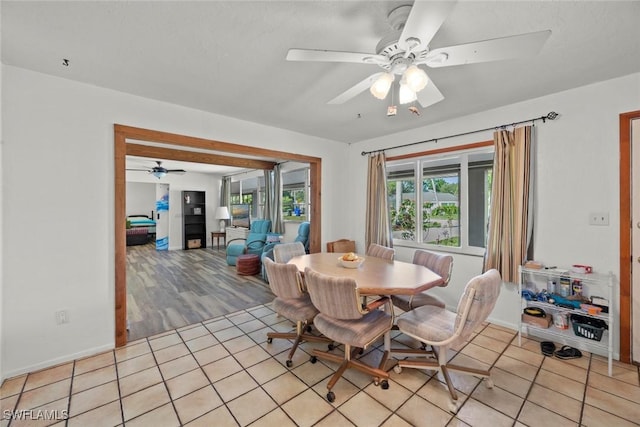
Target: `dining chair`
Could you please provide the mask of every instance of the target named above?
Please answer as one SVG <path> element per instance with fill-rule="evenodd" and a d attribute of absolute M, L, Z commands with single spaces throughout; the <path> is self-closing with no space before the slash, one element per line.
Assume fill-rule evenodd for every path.
<path fill-rule="evenodd" d="M 433 306 L 425 306 L 417 308 L 398 317 L 397 326 L 401 332 L 431 347 L 429 351 L 421 349 L 405 349 L 400 352 L 414 357 L 410 359 L 399 360 L 394 369 L 397 373 L 401 373 L 403 367 L 407 367 L 434 370 L 442 373 L 450 395 L 449 410 L 455 414 L 458 408 L 457 404 L 458 396 L 450 377 L 449 372 L 457 372 L 474 375 L 486 379 L 485 383 L 488 388 L 493 388 L 493 383 L 490 377 L 490 369 L 481 369 L 465 366 L 457 365 L 448 361 L 448 350 L 466 342 L 477 327 L 486 320 L 493 309 L 500 292 L 501 278 L 498 270 L 492 269 L 471 279 L 466 286 L 462 295 L 459 300 L 456 312 L 449 311 L 441 307 Z"/>
<path fill-rule="evenodd" d="M 291 243 L 285 243 L 276 245 L 273 249 L 274 261 L 278 263 L 286 263 L 293 257 L 306 254 L 305 248 L 302 242 L 293 242 Z"/>
<path fill-rule="evenodd" d="M 368 248 L 366 254 L 367 256 L 371 256 L 388 260 L 393 260 L 395 255 L 395 249 L 374 243 L 371 243 Z"/>
<path fill-rule="evenodd" d="M 336 252 L 340 253 L 345 252 L 345 253 L 352 252 L 356 252 L 356 248 L 355 241 L 347 239 L 341 239 L 334 241 L 326 243 L 327 248 L 327 252 Z"/>
<path fill-rule="evenodd" d="M 295 265 L 277 263 L 269 258 L 265 258 L 264 261 L 269 279 L 269 285 L 272 291 L 276 296 L 273 302 L 273 309 L 280 315 L 296 323 L 296 333 L 272 332 L 267 333 L 267 342 L 271 344 L 274 338 L 293 339 L 294 343 L 289 352 L 286 362 L 286 367 L 291 367 L 294 354 L 301 341 L 328 342 L 332 350 L 333 344 L 329 338 L 309 334 L 311 324 L 318 313 L 310 298 L 309 294 L 305 292 L 300 272 Z"/>
<path fill-rule="evenodd" d="M 445 287 L 449 283 L 453 266 L 453 256 L 424 250 L 416 250 L 413 257 L 413 264 L 422 265 L 426 267 L 437 274 L 442 277 L 444 282 L 438 286 Z M 406 312 L 421 306 L 430 305 L 445 308 L 446 305 L 444 301 L 426 291 L 415 295 L 392 295 L 392 301 L 395 306 Z"/>
<path fill-rule="evenodd" d="M 388 389 L 389 385 L 388 381 L 389 375 L 384 368 L 389 352 L 384 351 L 378 366 L 372 366 L 354 358 L 356 354 L 370 346 L 381 337 L 389 333 L 393 324 L 393 306 L 388 297 L 381 298 L 363 307 L 355 279 L 348 277 L 329 276 L 318 272 L 307 267 L 304 274 L 309 294 L 314 305 L 321 312 L 314 318 L 314 324 L 318 331 L 335 342 L 344 344 L 344 355 L 342 356 L 314 349 L 311 362 L 316 364 L 317 358 L 324 359 L 341 364 L 337 370 L 328 382 L 326 399 L 331 403 L 336 399 L 332 389 L 336 383 L 347 369 L 352 368 L 372 376 L 375 385 L 379 385 L 384 389 Z M 383 305 L 385 310 L 379 310 Z"/>

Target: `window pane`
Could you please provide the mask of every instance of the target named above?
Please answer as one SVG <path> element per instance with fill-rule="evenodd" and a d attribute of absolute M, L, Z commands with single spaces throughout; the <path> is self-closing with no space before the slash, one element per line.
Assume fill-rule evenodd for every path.
<path fill-rule="evenodd" d="M 492 177 L 493 153 L 481 153 L 469 155 L 469 246 L 477 247 L 486 248 L 488 226 L 491 194 Z"/>
<path fill-rule="evenodd" d="M 460 160 L 456 158 L 434 162 L 423 162 L 422 200 L 423 228 L 422 242 L 426 243 L 447 246 L 460 247 Z"/>
<path fill-rule="evenodd" d="M 393 238 L 410 241 L 416 241 L 416 218 L 415 175 L 414 164 L 410 163 L 409 164 L 388 166 L 387 189 L 388 204 Z"/>
<path fill-rule="evenodd" d="M 307 200 L 308 186 L 308 180 L 309 168 L 297 170 L 283 173 L 282 178 L 283 185 L 282 202 L 282 213 L 284 221 L 298 221 L 302 222 L 307 220 L 308 204 Z"/>

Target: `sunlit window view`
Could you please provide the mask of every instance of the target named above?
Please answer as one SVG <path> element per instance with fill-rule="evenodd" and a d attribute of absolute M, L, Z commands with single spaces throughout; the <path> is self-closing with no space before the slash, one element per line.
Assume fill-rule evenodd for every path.
<path fill-rule="evenodd" d="M 493 153 L 487 151 L 475 153 L 471 152 L 436 158 L 426 157 L 409 161 L 391 162 L 387 163 L 387 190 L 390 222 L 393 238 L 400 241 L 411 241 L 419 244 L 454 247 L 475 247 L 484 248 L 486 244 L 486 234 L 489 215 L 492 161 Z"/>

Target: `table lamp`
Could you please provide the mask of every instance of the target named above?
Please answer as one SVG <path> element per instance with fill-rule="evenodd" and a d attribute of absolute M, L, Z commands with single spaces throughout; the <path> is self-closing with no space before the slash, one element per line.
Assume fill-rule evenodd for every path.
<path fill-rule="evenodd" d="M 220 219 L 220 232 L 224 232 L 225 231 L 226 221 L 224 221 L 230 218 L 230 217 L 228 209 L 226 206 L 221 206 L 217 208 L 216 209 L 214 217 L 216 219 Z"/>

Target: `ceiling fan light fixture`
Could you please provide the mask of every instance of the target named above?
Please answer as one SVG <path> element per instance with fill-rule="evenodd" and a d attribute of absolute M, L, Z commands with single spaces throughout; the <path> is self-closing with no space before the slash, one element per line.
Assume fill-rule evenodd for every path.
<path fill-rule="evenodd" d="M 154 170 L 156 171 L 152 171 L 152 173 L 156 178 L 160 179 L 166 176 L 167 174 L 167 172 L 163 170 Z"/>
<path fill-rule="evenodd" d="M 370 88 L 371 94 L 378 99 L 385 99 L 389 91 L 394 80 L 394 75 L 391 73 L 382 73 L 373 83 Z"/>
<path fill-rule="evenodd" d="M 407 84 L 402 84 L 401 82 L 399 92 L 399 103 L 402 104 L 406 104 L 414 101 L 418 99 L 417 98 L 416 92 L 411 89 Z"/>
<path fill-rule="evenodd" d="M 415 65 L 411 65 L 404 73 L 402 79 L 405 85 L 415 93 L 420 91 L 425 88 L 429 81 L 426 73 Z"/>

